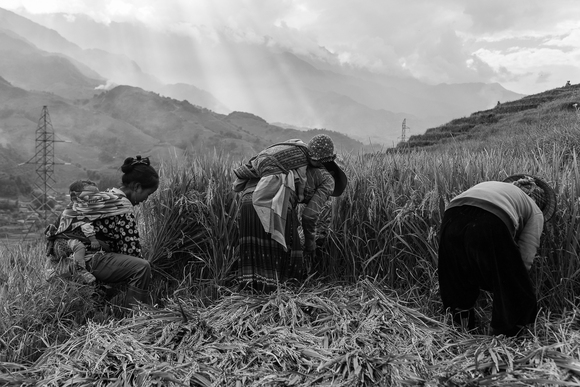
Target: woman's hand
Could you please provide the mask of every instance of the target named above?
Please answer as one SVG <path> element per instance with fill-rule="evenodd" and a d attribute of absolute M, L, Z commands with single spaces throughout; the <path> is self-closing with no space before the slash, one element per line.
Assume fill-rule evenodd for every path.
<path fill-rule="evenodd" d="M 105 242 L 103 241 L 98 241 L 99 243 L 99 248 L 104 251 L 106 252 L 110 252 L 111 250 L 110 246 Z"/>

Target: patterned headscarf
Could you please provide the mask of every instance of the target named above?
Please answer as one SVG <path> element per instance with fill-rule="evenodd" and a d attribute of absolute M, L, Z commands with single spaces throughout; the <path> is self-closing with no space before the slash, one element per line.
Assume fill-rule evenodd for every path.
<path fill-rule="evenodd" d="M 118 193 L 113 190 L 109 191 L 99 191 L 95 183 L 89 180 L 81 180 L 71 184 L 69 191 L 71 198 L 71 202 L 63 212 L 60 217 L 58 228 L 50 233 L 57 234 L 71 230 L 78 226 L 78 222 L 89 222 L 97 219 L 133 212 L 133 204 L 125 196 Z"/>
<path fill-rule="evenodd" d="M 336 156 L 334 152 L 334 145 L 332 139 L 328 135 L 320 134 L 315 136 L 309 141 L 308 146 L 309 153 L 312 160 L 317 161 L 323 163 L 333 161 L 335 160 Z"/>
<path fill-rule="evenodd" d="M 530 197 L 531 197 L 541 210 L 544 210 L 546 203 L 546 197 L 545 193 L 543 189 L 537 185 L 533 177 L 529 176 L 525 176 L 513 182 L 513 184 L 522 190 Z"/>
<path fill-rule="evenodd" d="M 547 221 L 555 214 L 557 205 L 557 197 L 553 188 L 546 182 L 542 179 L 536 176 L 521 173 L 512 175 L 504 179 L 503 182 L 513 184 L 519 188 L 535 202 L 542 212 L 544 216 L 544 221 Z"/>

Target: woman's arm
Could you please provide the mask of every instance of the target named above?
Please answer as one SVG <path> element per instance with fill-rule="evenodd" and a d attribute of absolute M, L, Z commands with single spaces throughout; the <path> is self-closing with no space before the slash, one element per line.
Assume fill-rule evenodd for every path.
<path fill-rule="evenodd" d="M 519 236 L 519 240 L 517 241 L 522 258 L 527 269 L 530 270 L 534 259 L 540 244 L 540 240 L 544 224 L 544 218 L 541 212 L 537 211 L 538 212 L 532 212 L 525 220 L 522 231 Z"/>
<path fill-rule="evenodd" d="M 317 220 L 324 206 L 334 189 L 334 180 L 328 171 L 323 168 L 310 168 L 307 172 L 307 180 L 305 194 L 305 199 L 307 202 L 302 215 L 302 227 L 304 232 L 305 244 L 305 251 L 311 252 L 316 249 L 315 237 L 316 225 Z"/>

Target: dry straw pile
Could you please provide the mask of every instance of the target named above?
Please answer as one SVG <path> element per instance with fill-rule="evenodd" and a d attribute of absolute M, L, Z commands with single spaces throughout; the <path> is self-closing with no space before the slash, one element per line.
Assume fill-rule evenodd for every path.
<path fill-rule="evenodd" d="M 0 385 L 85 386 L 416 386 L 449 386 L 580 385 L 580 335 L 574 313 L 553 325 L 557 330 L 552 331 L 549 322 L 545 321 L 541 332 L 531 332 L 519 339 L 468 335 L 450 327 L 443 321 L 436 321 L 405 305 L 397 296 L 368 281 L 362 281 L 356 285 L 338 286 L 320 286 L 308 289 L 282 289 L 269 296 L 232 293 L 224 295 L 210 307 L 200 308 L 190 300 L 180 300 L 161 309 L 142 308 L 133 317 L 102 324 L 90 323 L 72 334 L 69 340 L 58 346 L 50 348 L 31 366 L 0 362 Z"/>

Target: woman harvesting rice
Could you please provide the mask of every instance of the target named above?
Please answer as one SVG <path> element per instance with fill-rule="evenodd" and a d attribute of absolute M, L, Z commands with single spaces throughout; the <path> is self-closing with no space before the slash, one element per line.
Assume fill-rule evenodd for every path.
<path fill-rule="evenodd" d="M 154 168 L 150 166 L 149 158 L 128 157 L 121 168 L 123 174 L 121 187 L 102 192 L 85 191 L 86 200 L 75 202 L 61 214 L 56 232 L 48 232 L 47 237 L 56 239 L 73 237 L 81 239 L 85 237 L 81 231 L 80 226 L 88 221 L 92 222 L 96 239 L 105 243 L 105 250 L 91 254 L 86 261 L 86 268 L 98 281 L 109 283 L 126 282 L 128 286 L 126 297 L 126 304 L 131 305 L 138 301 L 147 303 L 148 299 L 148 289 L 151 277 L 151 269 L 148 261 L 142 258 L 138 231 L 135 219 L 134 206 L 146 200 L 158 187 L 159 177 Z M 57 255 L 56 259 L 64 258 Z"/>
<path fill-rule="evenodd" d="M 270 292 L 276 289 L 278 283 L 302 279 L 305 271 L 304 254 L 311 257 L 316 249 L 315 235 L 316 221 L 325 202 L 331 196 L 338 196 L 346 189 L 347 177 L 335 162 L 334 144 L 328 135 L 316 135 L 307 145 L 299 140 L 291 140 L 271 146 L 234 171 L 237 177 L 234 183 L 234 191 L 242 193 L 239 226 L 239 279 L 241 287 L 263 292 Z M 297 205 L 299 202 L 307 203 L 302 216 L 305 244 L 303 252 L 298 231 Z"/>
<path fill-rule="evenodd" d="M 526 175 L 513 175 L 502 182 L 494 181 L 479 183 L 453 199 L 445 211 L 441 227 L 438 260 L 440 292 L 444 307 L 454 313 L 454 321 L 471 329 L 475 328 L 473 307 L 481 289 L 493 292 L 493 302 L 491 326 L 493 334 L 516 335 L 525 325 L 533 322 L 537 313 L 537 303 L 534 289 L 528 273 L 539 245 L 544 223 L 554 214 L 556 205 L 555 194 L 551 187 L 539 178 Z"/>

